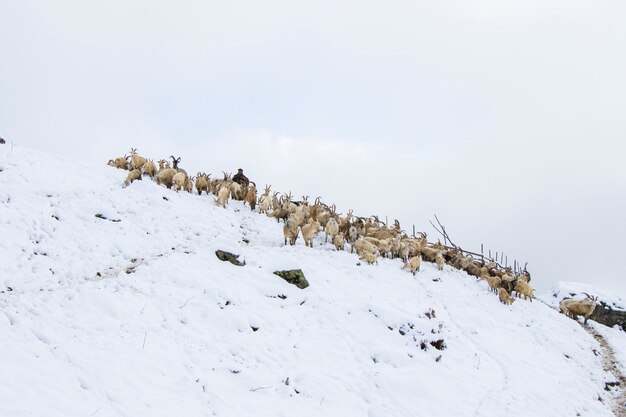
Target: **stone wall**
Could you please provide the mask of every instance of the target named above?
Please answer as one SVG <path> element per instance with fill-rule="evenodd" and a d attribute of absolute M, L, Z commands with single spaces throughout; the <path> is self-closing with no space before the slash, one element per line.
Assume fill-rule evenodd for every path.
<path fill-rule="evenodd" d="M 615 310 L 609 305 L 601 301 L 596 307 L 590 319 L 607 326 L 612 327 L 617 324 L 622 328 L 622 330 L 626 331 L 626 311 Z"/>

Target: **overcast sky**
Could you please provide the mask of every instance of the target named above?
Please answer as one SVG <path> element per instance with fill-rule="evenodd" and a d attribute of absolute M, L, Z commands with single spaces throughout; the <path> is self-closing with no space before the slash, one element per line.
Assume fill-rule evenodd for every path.
<path fill-rule="evenodd" d="M 436 212 L 457 244 L 469 250 L 479 250 L 481 245 L 527 263 L 537 289 L 545 292 L 557 280 L 585 282 L 626 297 L 626 277 L 624 272 L 626 221 L 626 3 L 614 0 L 484 0 L 276 2 L 143 1 L 34 1 L 22 0 L 0 2 L 0 136 L 19 144 L 104 163 L 134 147 L 154 159 L 176 154 L 185 168 L 215 173 L 243 168 L 250 178 L 278 190 L 321 197 L 342 211 L 399 219 L 407 231 L 413 225 L 437 238 L 428 221 Z"/>

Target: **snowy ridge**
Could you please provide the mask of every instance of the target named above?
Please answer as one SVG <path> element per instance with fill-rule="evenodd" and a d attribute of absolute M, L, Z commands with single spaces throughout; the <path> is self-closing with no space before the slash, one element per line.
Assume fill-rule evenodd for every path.
<path fill-rule="evenodd" d="M 62 157 L 19 148 L 0 147 L 0 289 L 11 288 L 0 295 L 0 416 L 339 416 L 611 416 L 611 394 L 603 389 L 612 376 L 602 370 L 598 343 L 577 324 L 542 303 L 517 301 L 506 307 L 481 283 L 447 266 L 442 272 L 426 262 L 416 277 L 402 270 L 399 261 L 380 259 L 378 266 L 357 265 L 358 257 L 323 244 L 323 235 L 315 240 L 315 248 L 282 246 L 282 225 L 231 200 L 227 209 L 215 207 L 212 197 L 175 193 L 146 180 L 121 188 L 126 172 L 104 166 L 85 166 Z M 301 267 L 311 285 L 303 291 L 286 283 L 271 272 Z M 244 268 L 219 261 L 214 254 L 217 248 L 238 253 L 247 262 Z"/>
<path fill-rule="evenodd" d="M 587 284 L 580 283 L 559 281 L 552 288 L 549 295 L 544 295 L 544 300 L 555 307 L 565 298 L 571 298 L 582 299 L 587 297 L 582 292 L 598 297 L 598 303 L 604 303 L 609 306 L 614 310 L 621 311 L 626 311 L 626 301 L 620 297 L 603 291 Z"/>

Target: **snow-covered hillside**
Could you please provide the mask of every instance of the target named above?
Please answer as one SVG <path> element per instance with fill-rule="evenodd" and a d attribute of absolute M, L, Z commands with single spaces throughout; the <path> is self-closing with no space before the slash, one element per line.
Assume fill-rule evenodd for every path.
<path fill-rule="evenodd" d="M 357 265 L 357 256 L 336 251 L 319 236 L 314 248 L 282 246 L 282 225 L 231 200 L 228 209 L 215 207 L 212 197 L 173 192 L 146 180 L 121 188 L 126 172 L 105 166 L 89 166 L 57 156 L 0 144 L 0 290 L 0 395 L 0 416 L 131 416 L 368 416 L 611 416 L 611 393 L 603 389 L 614 377 L 603 371 L 599 344 L 579 325 L 540 302 L 518 301 L 506 307 L 480 282 L 448 267 L 441 272 L 426 262 L 416 277 L 401 269 L 400 261 L 381 260 L 378 266 Z M 302 268 L 311 286 L 302 291 L 273 274 L 273 270 Z M 214 253 L 218 248 L 240 254 L 247 264 L 243 268 L 218 260 Z"/>

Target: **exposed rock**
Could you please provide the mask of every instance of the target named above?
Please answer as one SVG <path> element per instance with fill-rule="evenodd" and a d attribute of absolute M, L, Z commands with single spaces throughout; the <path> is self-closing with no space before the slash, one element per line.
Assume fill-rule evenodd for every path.
<path fill-rule="evenodd" d="M 590 317 L 590 319 L 607 326 L 612 327 L 616 325 L 616 324 L 620 326 L 622 330 L 626 331 L 626 311 L 622 311 L 613 309 L 611 305 L 601 302 L 595 307 L 594 311 Z"/>
<path fill-rule="evenodd" d="M 440 340 L 432 341 L 429 343 L 438 350 L 444 350 L 446 349 L 446 345 L 444 340 L 442 339 L 438 339 Z"/>
<path fill-rule="evenodd" d="M 219 250 L 218 249 L 215 253 L 218 258 L 222 261 L 227 261 L 237 266 L 245 266 L 245 260 L 243 263 L 238 260 L 239 256 L 225 251 Z"/>
<path fill-rule="evenodd" d="M 301 269 L 295 270 L 275 271 L 274 274 L 282 278 L 289 283 L 294 285 L 301 289 L 303 289 L 309 286 L 309 284 L 304 275 Z"/>
<path fill-rule="evenodd" d="M 0 139 L 0 144 L 5 144 L 6 143 L 5 139 L 1 138 Z"/>
<path fill-rule="evenodd" d="M 112 221 L 110 222 L 121 222 L 121 220 L 119 219 L 110 219 L 103 214 L 102 213 L 98 213 L 94 215 L 96 216 L 95 217 L 100 219 Z"/>

